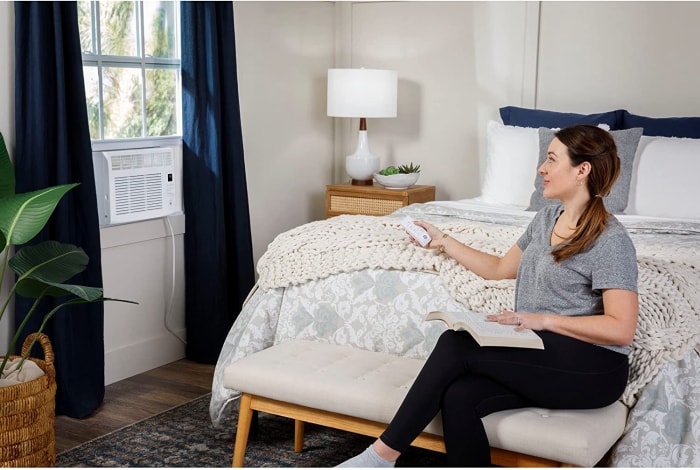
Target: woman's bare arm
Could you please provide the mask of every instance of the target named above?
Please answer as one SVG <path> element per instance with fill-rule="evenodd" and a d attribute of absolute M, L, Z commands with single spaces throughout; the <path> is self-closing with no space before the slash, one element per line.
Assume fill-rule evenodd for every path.
<path fill-rule="evenodd" d="M 502 257 L 489 254 L 472 248 L 445 234 L 431 224 L 421 221 L 414 222 L 428 231 L 432 239 L 430 243 L 426 248 L 437 248 L 449 255 L 466 268 L 483 278 L 492 280 L 509 279 L 515 279 L 522 252 L 516 244 Z"/>
<path fill-rule="evenodd" d="M 632 291 L 620 289 L 608 289 L 603 291 L 603 299 L 604 311 L 603 315 L 577 316 L 570 316 L 554 314 L 514 312 L 506 310 L 502 314 L 490 315 L 487 319 L 504 324 L 517 325 L 516 330 L 527 328 L 534 330 L 546 330 L 579 339 L 593 344 L 610 345 L 629 345 L 633 341 L 638 319 L 638 294 Z"/>

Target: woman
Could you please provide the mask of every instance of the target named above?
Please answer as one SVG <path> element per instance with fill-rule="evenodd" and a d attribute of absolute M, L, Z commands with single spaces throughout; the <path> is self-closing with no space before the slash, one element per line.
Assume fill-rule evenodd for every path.
<path fill-rule="evenodd" d="M 443 333 L 387 429 L 369 448 L 340 466 L 374 467 L 391 466 L 436 414 L 441 410 L 448 465 L 454 466 L 490 466 L 489 444 L 480 418 L 497 411 L 531 406 L 566 409 L 587 409 L 608 406 L 622 395 L 628 379 L 628 353 L 636 328 L 638 312 L 636 253 L 628 233 L 619 221 L 606 210 L 603 201 L 619 174 L 620 165 L 614 140 L 608 132 L 594 126 L 578 125 L 559 130 L 549 147 L 547 158 L 537 171 L 543 177 L 544 197 L 561 200 L 540 210 L 515 245 L 501 258 L 470 248 L 425 222 L 415 222 L 426 229 L 432 238 L 427 248 L 436 248 L 455 259 L 466 268 L 487 279 L 516 279 L 515 310 L 488 316 L 488 320 L 522 329 L 532 329 L 544 340 L 545 350 L 479 346 L 468 333 L 449 330 Z"/>

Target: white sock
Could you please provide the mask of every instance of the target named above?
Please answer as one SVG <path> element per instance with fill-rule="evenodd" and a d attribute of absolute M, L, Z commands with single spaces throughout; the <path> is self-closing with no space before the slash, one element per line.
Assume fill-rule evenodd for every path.
<path fill-rule="evenodd" d="M 387 468 L 395 466 L 395 462 L 385 460 L 377 454 L 372 445 L 370 445 L 367 449 L 358 455 L 345 461 L 336 467 L 370 468 Z"/>

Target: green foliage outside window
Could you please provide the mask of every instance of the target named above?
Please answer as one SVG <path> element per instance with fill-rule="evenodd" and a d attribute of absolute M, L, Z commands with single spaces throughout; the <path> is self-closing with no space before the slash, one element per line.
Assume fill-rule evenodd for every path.
<path fill-rule="evenodd" d="M 179 43 L 177 3 L 172 1 L 150 1 L 143 2 L 113 1 L 78 1 L 78 17 L 83 58 L 87 106 L 91 139 L 114 139 L 170 136 L 179 134 L 178 96 L 180 92 Z"/>

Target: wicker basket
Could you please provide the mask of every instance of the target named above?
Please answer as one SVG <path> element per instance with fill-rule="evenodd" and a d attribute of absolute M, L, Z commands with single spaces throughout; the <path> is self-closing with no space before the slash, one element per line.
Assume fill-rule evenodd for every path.
<path fill-rule="evenodd" d="M 0 388 L 0 467 L 53 467 L 56 459 L 55 444 L 55 402 L 56 386 L 54 362 L 54 354 L 48 336 L 41 334 L 36 338 L 43 348 L 44 360 L 31 358 L 46 374 L 27 383 Z M 25 353 L 35 334 L 31 334 L 25 341 L 21 353 Z M 10 359 L 17 357 L 12 355 Z"/>

